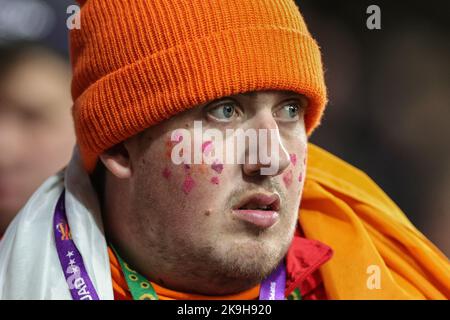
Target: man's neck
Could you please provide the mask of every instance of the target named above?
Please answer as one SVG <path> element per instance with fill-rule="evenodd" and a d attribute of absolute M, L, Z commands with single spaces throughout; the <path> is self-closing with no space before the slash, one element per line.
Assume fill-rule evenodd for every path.
<path fill-rule="evenodd" d="M 125 249 L 116 249 L 118 248 L 115 244 L 114 247 L 122 258 L 132 269 L 137 271 L 149 281 L 156 284 L 161 287 L 170 290 L 184 293 L 208 296 L 220 296 L 237 294 L 253 288 L 259 284 L 262 279 L 254 279 L 230 277 L 225 275 L 221 275 L 216 272 L 207 270 L 200 265 L 196 271 L 192 266 L 186 267 L 180 264 L 177 268 L 169 267 L 165 267 L 163 263 L 159 265 L 140 263 L 130 257 L 126 253 Z"/>

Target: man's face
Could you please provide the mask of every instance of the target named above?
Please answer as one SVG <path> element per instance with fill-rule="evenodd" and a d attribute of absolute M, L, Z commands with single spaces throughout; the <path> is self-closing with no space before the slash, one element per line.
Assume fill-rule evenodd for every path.
<path fill-rule="evenodd" d="M 223 98 L 198 106 L 149 129 L 127 141 L 132 171 L 129 183 L 131 214 L 119 217 L 111 224 L 115 234 L 127 242 L 127 251 L 153 252 L 147 260 L 163 259 L 167 267 L 183 264 L 191 272 L 233 278 L 245 277 L 261 280 L 271 272 L 286 253 L 295 230 L 305 171 L 307 139 L 303 116 L 307 101 L 301 94 L 285 91 L 260 91 Z M 249 163 L 251 150 L 248 146 L 235 158 L 244 157 L 244 163 L 229 163 L 223 160 L 205 164 L 173 164 L 172 157 L 177 141 L 186 143 L 189 138 L 192 145 L 201 146 L 200 153 L 214 156 L 224 152 L 225 146 L 194 134 L 194 121 L 202 121 L 202 130 L 217 129 L 222 133 L 226 141 L 226 129 L 272 130 L 276 135 L 267 135 L 268 151 L 276 144 L 276 154 L 271 155 L 272 162 L 277 161 L 276 171 L 263 176 L 260 169 L 271 164 Z M 196 152 L 193 147 L 190 153 L 193 160 Z M 257 140 L 257 147 L 261 148 L 262 140 Z"/>

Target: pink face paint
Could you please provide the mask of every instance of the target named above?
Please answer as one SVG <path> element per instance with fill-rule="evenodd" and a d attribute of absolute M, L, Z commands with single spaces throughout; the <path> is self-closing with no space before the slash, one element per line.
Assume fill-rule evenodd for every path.
<path fill-rule="evenodd" d="M 219 174 L 221 174 L 223 170 L 224 166 L 216 160 L 215 160 L 213 164 L 212 163 L 211 168 Z"/>
<path fill-rule="evenodd" d="M 163 171 L 162 174 L 164 178 L 169 179 L 171 175 L 171 171 L 166 167 Z"/>
<path fill-rule="evenodd" d="M 300 172 L 298 179 L 299 182 L 302 182 L 303 178 L 303 172 Z"/>
<path fill-rule="evenodd" d="M 196 185 L 195 181 L 194 181 L 190 175 L 187 175 L 185 179 L 182 187 L 183 191 L 186 195 L 189 194 Z"/>
<path fill-rule="evenodd" d="M 178 143 L 182 141 L 183 140 L 183 136 L 179 133 L 175 133 L 174 138 L 174 142 Z"/>
<path fill-rule="evenodd" d="M 203 154 L 207 155 L 210 154 L 213 148 L 213 144 L 212 141 L 207 141 L 202 144 L 202 150 Z"/>
<path fill-rule="evenodd" d="M 290 170 L 285 174 L 283 176 L 283 180 L 286 187 L 289 187 L 292 183 L 293 178 L 292 175 L 292 170 Z"/>
<path fill-rule="evenodd" d="M 212 177 L 210 181 L 211 181 L 212 184 L 218 185 L 219 183 L 219 178 L 215 176 L 213 177 Z"/>
<path fill-rule="evenodd" d="M 177 144 L 183 140 L 183 136 L 180 134 L 178 133 L 174 135 L 175 140 L 173 141 L 169 138 L 168 142 L 167 140 L 166 143 L 166 154 L 165 152 L 166 158 L 171 158 L 172 152 L 172 150 L 176 144 Z M 184 156 L 182 155 L 183 151 L 183 148 L 180 153 L 181 153 L 181 156 Z"/>
<path fill-rule="evenodd" d="M 297 162 L 297 155 L 295 154 L 290 154 L 290 158 L 291 162 L 293 165 L 294 166 L 296 166 Z"/>

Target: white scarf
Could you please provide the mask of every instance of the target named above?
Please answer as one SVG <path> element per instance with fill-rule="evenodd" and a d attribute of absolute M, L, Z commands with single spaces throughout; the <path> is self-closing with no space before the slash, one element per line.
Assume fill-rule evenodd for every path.
<path fill-rule="evenodd" d="M 82 166 L 78 150 L 76 147 L 70 162 L 67 168 L 46 180 L 40 188 L 36 191 L 10 225 L 0 243 L 0 300 L 7 299 L 72 299 L 57 253 L 54 237 L 53 218 L 56 203 L 63 189 L 66 188 L 65 201 L 67 218 L 71 229 L 72 238 L 83 258 L 85 266 L 100 299 L 114 299 L 109 260 L 98 199 L 87 173 Z"/>

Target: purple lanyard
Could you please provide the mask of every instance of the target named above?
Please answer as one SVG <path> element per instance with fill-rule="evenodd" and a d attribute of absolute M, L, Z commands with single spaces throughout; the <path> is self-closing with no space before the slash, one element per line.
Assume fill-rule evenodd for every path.
<path fill-rule="evenodd" d="M 65 193 L 64 189 L 59 198 L 55 208 L 54 219 L 54 226 L 55 230 L 54 234 L 56 247 L 59 258 L 71 295 L 74 300 L 100 300 L 85 267 L 82 257 L 80 253 L 72 239 L 70 228 L 67 221 L 65 206 Z M 278 266 L 267 278 L 262 281 L 260 288 L 259 300 L 285 300 L 285 294 L 284 296 L 286 277 L 286 273 L 284 260 Z"/>
<path fill-rule="evenodd" d="M 59 258 L 71 295 L 74 300 L 99 300 L 97 293 L 87 272 L 81 255 L 72 239 L 70 228 L 67 221 L 65 206 L 65 191 L 63 190 L 56 205 L 53 223 L 55 228 L 54 233 L 56 247 Z"/>
<path fill-rule="evenodd" d="M 283 260 L 278 266 L 267 278 L 262 281 L 260 288 L 259 300 L 285 300 L 285 296 L 286 272 L 285 265 Z"/>

